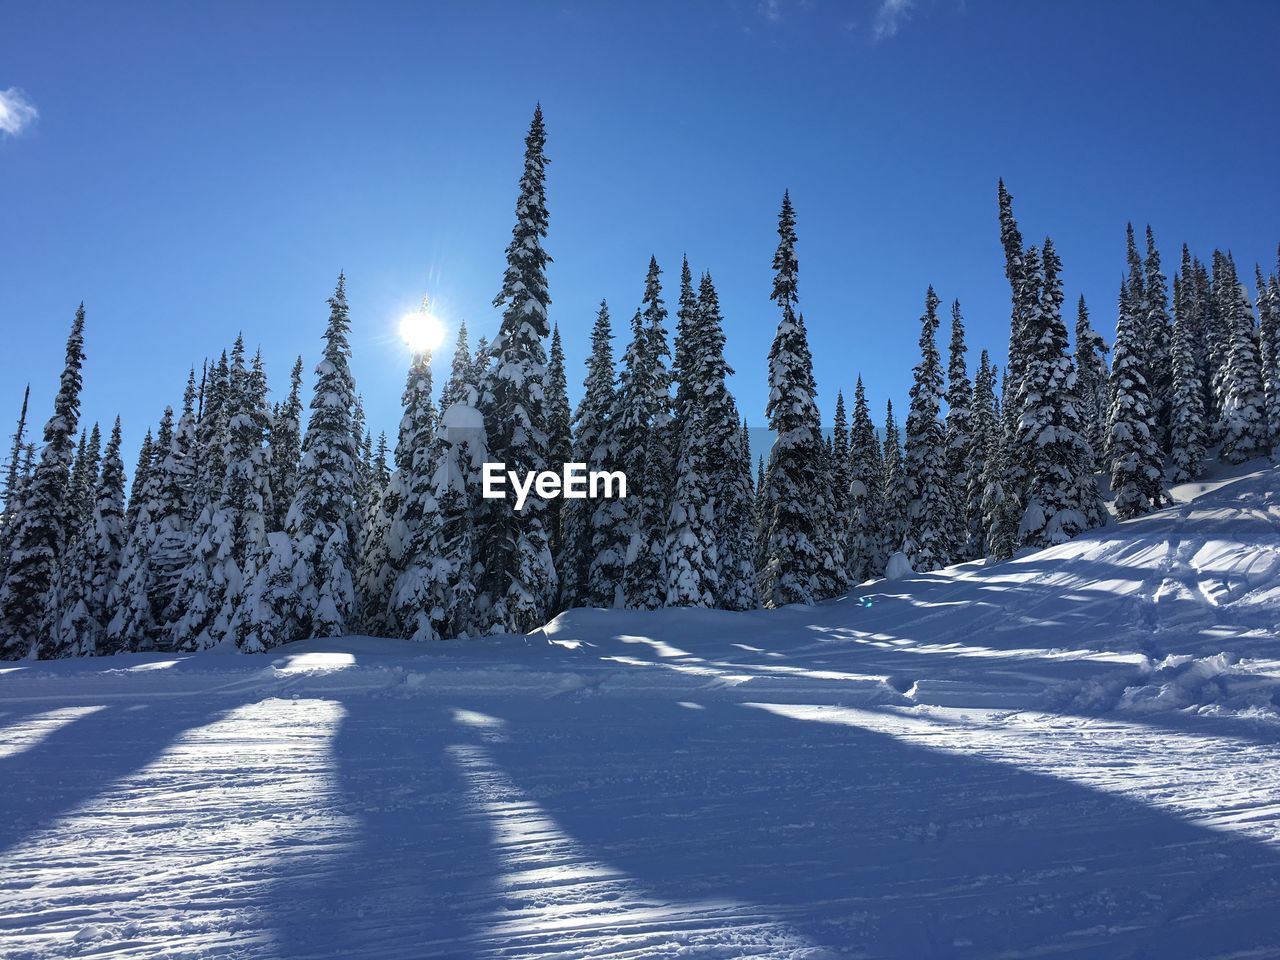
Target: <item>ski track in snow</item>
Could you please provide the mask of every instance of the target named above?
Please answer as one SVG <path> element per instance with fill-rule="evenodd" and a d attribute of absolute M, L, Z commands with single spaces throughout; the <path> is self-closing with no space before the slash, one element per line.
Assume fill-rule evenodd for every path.
<path fill-rule="evenodd" d="M 1235 958 L 1280 957 L 1280 746 L 1280 494 L 1271 468 L 1198 488 L 1196 501 L 1010 562 L 870 583 L 827 605 L 750 613 L 571 611 L 531 636 L 421 646 L 367 638 L 303 642 L 261 657 L 145 655 L 0 667 L 0 957 L 9 958 L 637 958 Z"/>

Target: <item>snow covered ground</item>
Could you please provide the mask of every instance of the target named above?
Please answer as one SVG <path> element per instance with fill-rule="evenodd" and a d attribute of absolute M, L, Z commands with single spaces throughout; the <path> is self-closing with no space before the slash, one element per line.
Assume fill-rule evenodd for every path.
<path fill-rule="evenodd" d="M 262 656 L 138 656 L 0 666 L 0 957 L 542 957 L 1249 958 L 1280 957 L 1280 476 L 1271 468 L 1177 492 L 1195 502 L 1005 564 L 879 581 L 820 607 L 748 613 L 570 611 L 536 635 L 423 646 L 366 638 L 305 642 Z"/>

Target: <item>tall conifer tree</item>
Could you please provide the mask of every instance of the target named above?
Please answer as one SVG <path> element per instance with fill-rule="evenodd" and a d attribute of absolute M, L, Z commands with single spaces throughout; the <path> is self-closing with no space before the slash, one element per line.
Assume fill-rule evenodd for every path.
<path fill-rule="evenodd" d="M 756 464 L 755 499 L 755 541 L 754 566 L 758 578 L 766 559 L 768 526 L 767 521 L 766 484 L 766 472 L 763 455 L 758 455 Z"/>
<path fill-rule="evenodd" d="M 172 431 L 168 447 L 163 454 L 157 474 L 157 494 L 152 519 L 155 525 L 149 560 L 152 575 L 151 596 L 154 624 L 164 624 L 177 616 L 174 606 L 185 565 L 188 560 L 187 548 L 194 511 L 193 497 L 196 472 L 196 426 L 194 370 L 191 370 L 184 396 L 182 413 Z"/>
<path fill-rule="evenodd" d="M 1200 386 L 1202 407 L 1205 420 L 1206 437 L 1212 422 L 1211 405 L 1210 348 L 1205 313 L 1205 301 L 1207 296 L 1208 284 L 1201 263 L 1191 256 L 1188 246 L 1183 243 L 1179 273 L 1179 300 L 1177 308 L 1181 313 L 1181 317 L 1191 350 L 1196 378 Z"/>
<path fill-rule="evenodd" d="M 695 401 L 691 403 L 682 427 L 675 473 L 675 483 L 666 525 L 665 548 L 666 590 L 664 600 L 666 606 L 710 607 L 715 605 L 719 591 L 717 543 L 715 533 L 715 506 L 711 488 L 711 475 L 705 406 Z"/>
<path fill-rule="evenodd" d="M 450 375 L 441 393 L 440 402 L 441 412 L 457 402 L 474 405 L 477 398 L 469 395 L 468 387 L 474 387 L 474 382 L 479 372 L 475 367 L 469 348 L 468 330 L 465 321 L 460 324 L 451 361 Z"/>
<path fill-rule="evenodd" d="M 616 384 L 611 343 L 612 333 L 607 304 L 602 300 L 592 332 L 592 346 L 582 400 L 576 414 L 574 435 L 577 455 L 586 463 L 598 465 L 596 469 L 611 470 L 624 469 L 626 463 L 621 432 L 622 396 Z M 629 540 L 626 500 L 602 498 L 596 501 L 574 501 L 582 507 L 583 525 L 578 537 L 579 554 L 575 561 L 576 570 L 570 573 L 582 586 L 577 596 L 578 602 L 587 606 L 608 607 L 619 605 Z"/>
<path fill-rule="evenodd" d="M 756 606 L 756 591 L 753 542 L 744 534 L 755 526 L 749 442 L 742 428 L 738 408 L 728 389 L 727 379 L 733 372 L 723 355 L 726 339 L 718 294 L 709 271 L 701 276 L 696 300 L 686 321 L 686 372 L 680 389 L 687 391 L 683 417 L 701 415 L 705 437 L 705 483 L 713 513 L 708 532 L 715 546 L 717 592 L 716 605 L 731 609 L 749 609 Z"/>
<path fill-rule="evenodd" d="M 273 510 L 269 525 L 272 530 L 284 530 L 288 512 L 295 496 L 298 470 L 302 455 L 302 439 L 301 420 L 303 408 L 301 392 L 303 369 L 302 357 L 298 355 L 291 371 L 289 391 L 285 400 L 273 414 L 270 436 L 270 474 Z"/>
<path fill-rule="evenodd" d="M 759 592 L 763 604 L 773 607 L 794 603 L 811 603 L 820 598 L 822 557 L 819 530 L 813 508 L 818 499 L 819 472 L 823 458 L 821 428 L 807 334 L 802 316 L 796 310 L 798 299 L 795 214 L 788 194 L 784 194 L 778 225 L 779 243 L 773 262 L 775 277 L 771 297 L 780 309 L 780 318 L 769 356 L 769 399 L 767 407 L 770 428 L 775 435 L 765 479 L 764 502 L 765 545 Z"/>
<path fill-rule="evenodd" d="M 1005 259 L 1005 273 L 1011 289 L 1011 312 L 1008 363 L 1006 367 L 1006 376 L 1011 386 L 1011 393 L 1015 393 L 1022 373 L 1023 359 L 1025 353 L 1023 331 L 1025 315 L 1030 304 L 1026 282 L 1026 267 L 1022 236 L 1012 210 L 1012 199 L 1001 178 L 998 182 L 998 200 L 1000 237 Z"/>
<path fill-rule="evenodd" d="M 633 573 L 629 582 L 627 571 L 633 567 L 633 548 L 639 551 L 647 522 L 644 497 L 632 494 L 631 487 L 643 486 L 648 439 L 652 422 L 651 358 L 641 310 L 637 309 L 631 320 L 631 338 L 623 355 L 619 382 L 616 433 L 619 444 L 619 458 L 629 485 L 629 497 L 620 503 L 625 516 L 623 535 L 625 541 L 621 573 L 616 585 L 615 599 L 603 606 L 631 606 L 646 589 L 646 584 Z"/>
<path fill-rule="evenodd" d="M 153 443 L 149 429 L 143 443 L 148 456 L 139 458 L 139 468 L 145 476 L 141 486 L 135 480 L 132 485 L 129 504 L 132 516 L 126 513 L 125 528 L 127 534 L 116 581 L 110 591 L 107 604 L 111 612 L 105 624 L 103 651 L 109 653 L 151 650 L 168 645 L 164 630 L 157 618 L 155 561 L 156 553 L 158 505 L 155 500 L 160 477 L 151 470 Z M 182 568 L 182 577 L 190 576 L 194 584 L 199 574 L 193 568 L 192 560 L 188 555 Z M 174 598 L 172 606 L 178 616 L 187 609 L 188 597 Z"/>
<path fill-rule="evenodd" d="M 703 311 L 693 285 L 692 273 L 686 256 L 682 262 L 677 318 L 672 367 L 672 378 L 676 387 L 673 412 L 676 423 L 681 423 L 688 414 L 691 399 L 697 396 L 697 375 L 694 369 L 701 315 Z"/>
<path fill-rule="evenodd" d="M 1110 349 L 1101 335 L 1092 328 L 1084 295 L 1078 299 L 1075 329 L 1075 365 L 1081 403 L 1082 434 L 1090 446 L 1096 463 L 1102 462 L 1105 454 L 1106 423 L 1109 404 L 1109 374 L 1106 357 Z"/>
<path fill-rule="evenodd" d="M 293 499 L 286 516 L 286 526 L 298 564 L 301 622 L 297 626 L 300 636 L 342 636 L 354 627 L 357 613 L 353 579 L 356 572 L 355 543 L 359 538 L 356 513 L 358 458 L 353 413 L 356 403 L 354 380 L 350 370 L 350 323 L 344 276 L 340 274 L 333 296 L 328 301 L 330 312 L 324 336 L 325 344 L 321 360 L 316 369 L 316 380 Z"/>
<path fill-rule="evenodd" d="M 856 380 L 851 430 L 848 472 L 849 515 L 846 554 L 849 566 L 849 581 L 857 584 L 883 573 L 885 560 L 882 539 L 884 465 L 880 446 L 867 404 L 863 382 L 860 374 Z"/>
<path fill-rule="evenodd" d="M 704 273 L 695 296 L 687 260 L 683 263 L 674 369 L 677 380 L 674 427 L 678 432 L 678 458 L 674 496 L 667 527 L 668 605 L 718 605 L 740 610 L 754 606 L 753 546 L 732 525 L 751 522 L 749 461 L 744 484 L 742 433 L 737 409 L 725 380 L 732 372 L 724 358 L 725 339 L 718 295 L 709 273 Z"/>
<path fill-rule="evenodd" d="M 841 581 L 844 588 L 848 587 L 849 563 L 847 551 L 850 527 L 850 515 L 851 505 L 849 489 L 851 478 L 850 447 L 851 440 L 848 416 L 842 390 L 837 390 L 836 401 L 830 441 L 829 487 L 833 510 L 831 535 L 838 546 L 842 564 Z"/>
<path fill-rule="evenodd" d="M 883 436 L 883 471 L 881 500 L 883 507 L 883 516 L 881 542 L 885 563 L 894 553 L 903 551 L 907 530 L 907 508 L 909 500 L 903 461 L 903 456 L 900 432 L 893 411 L 892 402 L 887 400 L 885 426 Z"/>
<path fill-rule="evenodd" d="M 1259 329 L 1260 354 L 1266 409 L 1266 427 L 1268 442 L 1273 448 L 1280 435 L 1280 303 L 1276 302 L 1271 289 L 1262 274 L 1260 266 L 1255 264 L 1255 282 Z"/>
<path fill-rule="evenodd" d="M 66 344 L 64 366 L 54 404 L 54 413 L 44 428 L 44 446 L 24 496 L 23 507 L 12 543 L 11 554 L 0 593 L 0 657 L 13 660 L 41 650 L 40 626 L 45 596 L 52 583 L 58 560 L 66 543 L 67 533 L 64 527 L 66 491 L 73 453 L 73 439 L 79 422 L 85 315 L 83 304 L 78 308 Z"/>
<path fill-rule="evenodd" d="M 596 469 L 615 469 L 596 465 L 616 459 L 617 449 L 608 449 L 611 437 L 610 420 L 615 404 L 615 391 L 611 325 L 606 302 L 601 301 L 593 327 L 583 396 L 574 412 L 572 461 L 592 465 Z M 590 587 L 590 572 L 596 553 L 593 547 L 593 514 L 600 504 L 610 502 L 575 499 L 566 502 L 563 513 L 564 548 L 562 560 L 558 565 L 561 585 L 561 601 L 564 606 L 609 606 L 612 602 L 612 583 L 621 576 L 625 543 L 614 543 L 614 572 L 610 577 L 608 597 L 593 597 Z"/>
<path fill-rule="evenodd" d="M 432 378 L 429 353 L 415 357 L 405 392 L 405 413 L 402 419 L 396 457 L 402 464 L 393 483 L 397 488 L 396 511 L 389 538 L 389 552 L 393 573 L 389 606 L 389 627 L 394 636 L 430 640 L 437 636 L 431 615 L 430 598 L 434 559 L 429 552 L 439 521 L 439 507 L 435 497 L 435 475 L 438 463 L 438 450 L 435 439 L 439 422 L 432 395 Z"/>
<path fill-rule="evenodd" d="M 4 487 L 0 490 L 0 495 L 3 499 L 3 509 L 0 513 L 0 585 L 4 583 L 22 504 L 24 481 L 23 461 L 26 449 L 26 430 L 30 388 L 27 383 L 5 467 Z"/>
<path fill-rule="evenodd" d="M 664 604 L 666 575 L 665 531 L 669 510 L 674 463 L 670 406 L 666 310 L 663 300 L 659 268 L 655 258 L 650 259 L 635 345 L 639 353 L 624 384 L 623 458 L 627 464 L 629 541 L 623 587 L 627 607 L 652 610 Z"/>
<path fill-rule="evenodd" d="M 1227 330 L 1229 346 L 1226 361 L 1225 387 L 1220 418 L 1222 444 L 1220 456 L 1229 463 L 1239 463 L 1266 454 L 1270 448 L 1267 425 L 1266 406 L 1258 331 L 1245 290 L 1238 277 L 1233 259 L 1229 254 L 1219 259 L 1214 278 L 1218 313 Z"/>
<path fill-rule="evenodd" d="M 87 528 L 95 500 L 101 454 L 101 434 L 99 426 L 95 421 L 89 434 L 81 432 L 79 448 L 70 475 L 67 496 L 68 501 L 64 525 L 67 531 L 68 544 L 74 542 Z"/>
<path fill-rule="evenodd" d="M 915 366 L 909 414 L 907 419 L 904 466 L 907 500 L 907 526 L 904 552 L 917 570 L 933 570 L 947 565 L 952 559 L 951 485 L 946 472 L 946 444 L 945 431 L 939 416 L 942 393 L 943 377 L 936 339 L 939 322 L 937 310 L 940 301 L 930 286 L 926 295 L 920 340 L 921 362 Z"/>
<path fill-rule="evenodd" d="M 126 534 L 124 523 L 125 495 L 125 474 L 121 454 L 122 435 L 120 419 L 117 415 L 101 461 L 101 469 L 95 489 L 94 503 L 88 533 L 92 541 L 89 557 L 92 574 L 92 607 L 99 619 L 106 606 L 107 593 L 115 581 Z"/>
<path fill-rule="evenodd" d="M 1061 543 L 1088 528 L 1095 511 L 1093 502 L 1081 503 L 1092 484 L 1092 453 L 1082 433 L 1078 404 L 1078 387 L 1061 310 L 1063 298 L 1060 276 L 1061 264 L 1050 238 L 1046 238 L 1042 252 L 1043 279 L 1040 309 L 1034 313 L 1027 331 L 1030 348 L 1017 401 L 1021 411 L 1016 439 L 1029 466 L 1018 537 L 1023 545 L 1043 547 Z"/>
<path fill-rule="evenodd" d="M 1007 493 L 1006 487 L 1008 472 L 1006 460 L 1007 434 L 1003 429 L 991 431 L 984 467 L 983 516 L 986 544 L 986 554 L 989 561 L 998 561 L 1010 558 L 1018 544 L 1019 507 L 1017 501 Z"/>
<path fill-rule="evenodd" d="M 397 579 L 407 564 L 406 552 L 418 520 L 423 469 L 419 469 L 419 457 L 425 456 L 436 426 L 436 413 L 431 396 L 432 378 L 429 353 L 417 353 L 412 357 L 402 396 L 403 413 L 393 454 L 394 469 L 387 484 L 368 535 L 359 573 L 362 630 L 372 635 L 387 636 L 400 632 L 393 611 L 393 597 Z M 413 489 L 420 491 L 412 503 L 408 501 Z"/>
<path fill-rule="evenodd" d="M 1144 288 L 1146 299 L 1145 334 L 1146 352 L 1155 417 L 1158 443 L 1161 450 L 1168 451 L 1172 414 L 1173 378 L 1171 356 L 1171 331 L 1167 281 L 1162 269 L 1160 256 L 1155 244 L 1152 228 L 1148 225 L 1146 229 L 1146 254 L 1143 264 Z"/>
<path fill-rule="evenodd" d="M 1032 468 L 1032 451 L 1019 442 L 1020 423 L 1025 413 L 1022 403 L 1021 386 L 1036 349 L 1034 338 L 1042 327 L 1044 307 L 1042 300 L 1044 278 L 1043 261 L 1039 248 L 1033 244 L 1024 251 L 1022 262 L 1021 289 L 1021 321 L 1016 368 L 1012 352 L 1005 370 L 1004 402 L 1002 408 L 1006 441 L 1003 449 L 1006 473 L 1004 488 L 1005 494 L 1021 515 L 1029 485 L 1029 475 Z"/>
<path fill-rule="evenodd" d="M 552 331 L 549 361 L 547 368 L 546 403 L 549 462 L 550 469 L 557 469 L 563 464 L 572 461 L 572 437 L 571 412 L 567 392 L 567 379 L 562 342 L 557 324 Z M 548 501 L 546 522 L 551 550 L 559 569 L 564 557 L 564 498 L 557 497 Z"/>
<path fill-rule="evenodd" d="M 91 516 L 77 548 L 72 555 L 77 558 L 74 574 L 80 581 L 73 589 L 73 599 L 59 610 L 54 641 L 59 656 L 92 656 L 104 651 L 105 630 L 111 615 L 109 595 L 117 580 L 126 539 L 125 520 L 125 474 L 120 454 L 121 426 L 117 416 L 102 459 L 102 469 L 96 485 Z"/>
<path fill-rule="evenodd" d="M 968 560 L 977 557 L 980 548 L 965 509 L 964 498 L 969 486 L 971 439 L 973 428 L 973 386 L 968 376 L 964 325 L 959 300 L 954 300 L 951 311 L 951 332 L 946 395 L 947 410 L 945 419 L 946 453 L 945 471 L 952 491 L 951 499 L 953 528 L 950 533 L 955 559 Z"/>
<path fill-rule="evenodd" d="M 1195 288 L 1200 309 L 1201 326 L 1206 347 L 1204 376 L 1206 397 L 1206 409 L 1213 442 L 1220 441 L 1221 416 L 1225 400 L 1231 339 L 1230 326 L 1220 310 L 1218 277 L 1225 274 L 1222 251 L 1214 250 L 1212 257 L 1213 276 L 1207 266 L 1197 261 L 1193 266 L 1196 279 Z"/>
<path fill-rule="evenodd" d="M 730 449 L 728 443 L 720 448 L 729 462 L 718 472 L 720 479 L 716 504 L 718 529 L 717 553 L 719 586 L 718 605 L 726 609 L 741 611 L 758 607 L 756 570 L 754 564 L 755 538 L 755 500 L 748 426 L 743 422 L 740 429 L 735 431 L 737 439 L 736 448 Z"/>
<path fill-rule="evenodd" d="M 144 501 L 144 490 L 148 483 L 155 454 L 155 445 L 152 431 L 148 427 L 141 444 L 130 487 L 127 505 L 127 519 L 131 527 L 136 520 L 138 511 Z"/>
<path fill-rule="evenodd" d="M 549 459 L 545 406 L 546 354 L 542 341 L 550 334 L 546 266 L 550 259 L 541 245 L 549 227 L 545 195 L 545 131 L 541 109 L 537 107 L 525 143 L 524 166 L 502 288 L 493 303 L 504 311 L 500 329 L 490 349 L 495 362 L 487 369 L 481 402 L 491 458 L 521 475 L 545 469 Z M 491 631 L 529 631 L 542 623 L 556 592 L 555 569 L 550 549 L 544 500 L 532 495 L 520 512 L 505 500 L 490 500 L 478 532 L 482 576 L 479 605 Z"/>
<path fill-rule="evenodd" d="M 1202 472 L 1207 439 L 1204 397 L 1195 354 L 1195 297 L 1191 278 L 1184 279 L 1180 274 L 1174 282 L 1174 321 L 1171 351 L 1172 387 L 1169 463 L 1172 483 L 1183 483 L 1198 477 Z"/>
<path fill-rule="evenodd" d="M 474 520 L 480 503 L 476 494 L 480 487 L 482 465 L 489 459 L 482 419 L 476 408 L 479 392 L 474 379 L 475 367 L 468 365 L 457 369 L 451 377 L 448 391 L 453 400 L 442 412 L 436 438 L 434 494 L 438 509 L 438 519 L 432 527 L 434 536 L 428 544 L 430 616 L 435 633 L 444 637 L 470 636 L 474 629 L 474 606 L 476 594 L 476 544 Z"/>
<path fill-rule="evenodd" d="M 1110 461 L 1111 483 L 1117 518 L 1124 520 L 1141 515 L 1160 505 L 1162 497 L 1162 468 L 1153 428 L 1154 418 L 1146 377 L 1146 366 L 1141 353 L 1144 343 L 1141 314 L 1134 306 L 1130 285 L 1128 281 L 1122 283 L 1119 301 L 1119 316 L 1111 375 L 1112 401 L 1109 413 L 1107 450 Z"/>
<path fill-rule="evenodd" d="M 966 461 L 966 485 L 962 493 L 966 535 L 972 558 L 987 556 L 987 526 L 984 501 L 987 482 L 987 460 L 992 447 L 992 435 L 1003 430 L 997 412 L 995 395 L 996 371 L 990 361 L 988 351 L 984 349 L 981 353 L 975 378 Z"/>
<path fill-rule="evenodd" d="M 248 641 L 252 583 L 266 543 L 266 523 L 272 509 L 267 441 L 270 424 L 266 380 L 259 354 L 246 366 L 242 338 L 238 338 L 233 352 L 228 395 L 228 422 L 224 481 L 214 529 L 214 540 L 218 545 L 214 578 L 216 594 L 222 603 L 205 641 L 216 644 L 232 642 L 250 653 L 266 646 Z"/>

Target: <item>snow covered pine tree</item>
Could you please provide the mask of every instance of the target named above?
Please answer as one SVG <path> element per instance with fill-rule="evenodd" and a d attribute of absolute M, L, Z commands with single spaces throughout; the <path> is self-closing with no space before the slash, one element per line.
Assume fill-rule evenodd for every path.
<path fill-rule="evenodd" d="M 342 636 L 354 627 L 357 610 L 353 579 L 357 567 L 353 541 L 358 538 L 356 508 L 357 453 L 352 418 L 356 403 L 354 380 L 350 371 L 349 316 L 344 275 L 339 275 L 334 294 L 328 302 L 330 309 L 322 358 L 316 369 L 316 380 L 293 499 L 284 522 L 296 561 L 299 623 L 285 625 L 284 640 L 302 636 Z"/>
<path fill-rule="evenodd" d="M 939 301 L 931 285 L 927 290 L 920 337 L 921 362 L 914 367 L 914 380 L 910 392 L 911 402 L 906 425 L 906 442 L 904 460 L 907 524 L 903 550 L 916 570 L 933 570 L 947 565 L 951 560 L 953 545 L 951 538 L 953 501 L 946 471 L 946 435 L 939 414 L 942 397 L 942 371 L 935 337 L 940 323 L 937 313 Z"/>
<path fill-rule="evenodd" d="M 821 598 L 818 533 L 812 508 L 818 497 L 819 472 L 823 458 L 820 418 L 816 404 L 812 360 L 802 316 L 795 311 L 798 301 L 795 214 L 788 193 L 784 193 L 778 227 L 779 243 L 773 262 L 775 277 L 771 297 L 782 312 L 769 356 L 769 397 L 767 412 L 775 438 L 765 476 L 764 505 L 765 545 L 759 592 L 763 604 L 775 607 L 793 603 L 811 603 Z"/>
<path fill-rule="evenodd" d="M 538 105 L 525 141 L 526 147 L 512 239 L 506 250 L 507 268 L 494 305 L 504 310 L 501 325 L 489 352 L 493 358 L 485 373 L 480 400 L 491 460 L 522 474 L 544 470 L 549 459 L 545 403 L 547 357 L 542 341 L 550 335 L 546 265 L 551 260 L 541 245 L 549 227 L 545 193 L 545 131 L 542 112 Z M 522 511 L 514 511 L 506 500 L 489 500 L 478 528 L 480 561 L 483 570 L 477 602 L 477 615 L 484 619 L 488 632 L 532 630 L 543 622 L 555 594 L 557 582 L 546 522 L 545 500 L 531 496 Z"/>
<path fill-rule="evenodd" d="M 44 448 L 24 495 L 23 505 L 12 540 L 11 553 L 0 592 L 0 658 L 17 659 L 47 649 L 38 631 L 44 615 L 44 600 L 56 572 L 57 561 L 65 545 L 68 532 L 63 528 L 66 492 L 74 449 L 73 438 L 79 421 L 85 315 L 83 304 L 79 305 L 66 344 L 65 361 L 53 413 L 44 430 Z"/>

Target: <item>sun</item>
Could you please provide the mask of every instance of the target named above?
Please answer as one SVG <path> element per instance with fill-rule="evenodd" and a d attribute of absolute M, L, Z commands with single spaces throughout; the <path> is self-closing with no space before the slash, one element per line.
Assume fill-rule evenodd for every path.
<path fill-rule="evenodd" d="M 413 353 L 417 354 L 434 352 L 443 342 L 445 334 L 444 325 L 436 316 L 429 312 L 425 303 L 420 310 L 404 315 L 399 323 L 399 334 L 406 345 Z"/>

